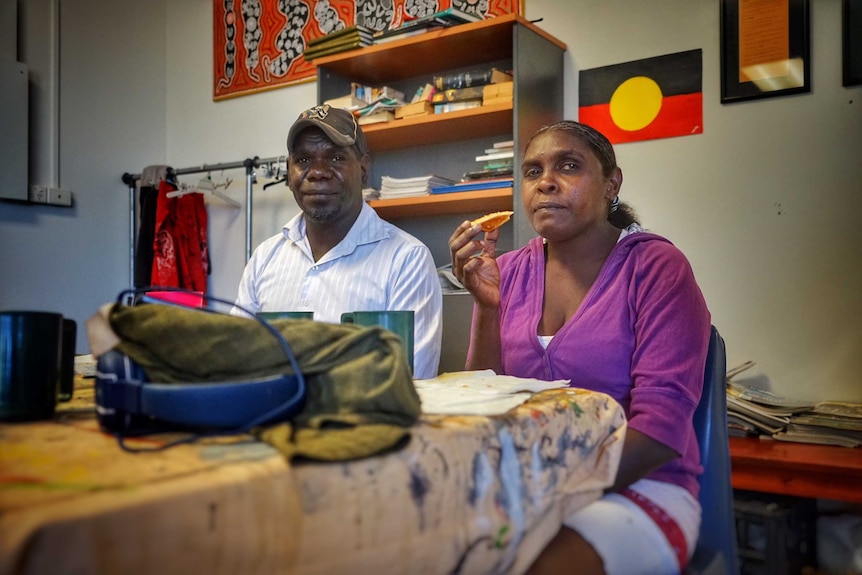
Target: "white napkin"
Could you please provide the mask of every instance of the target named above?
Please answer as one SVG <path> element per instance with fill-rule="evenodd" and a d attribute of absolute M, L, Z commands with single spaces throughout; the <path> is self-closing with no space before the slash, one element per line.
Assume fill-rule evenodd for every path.
<path fill-rule="evenodd" d="M 496 374 L 493 370 L 480 370 L 445 373 L 433 379 L 415 380 L 414 384 L 421 400 L 423 413 L 457 415 L 499 415 L 519 405 L 528 399 L 533 393 L 549 389 L 568 387 L 570 380 L 547 381 Z"/>

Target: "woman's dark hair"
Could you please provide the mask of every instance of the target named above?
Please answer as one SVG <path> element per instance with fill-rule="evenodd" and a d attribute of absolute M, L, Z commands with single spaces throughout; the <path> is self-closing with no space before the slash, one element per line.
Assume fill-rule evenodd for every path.
<path fill-rule="evenodd" d="M 592 150 L 600 162 L 604 177 L 608 178 L 617 167 L 615 153 L 612 145 L 606 137 L 597 130 L 585 124 L 568 120 L 559 122 L 541 127 L 529 138 L 526 148 L 540 134 L 553 131 L 563 131 L 579 139 Z M 609 201 L 608 208 L 608 221 L 617 228 L 624 229 L 633 223 L 639 223 L 634 209 L 625 202 L 620 202 L 615 206 Z"/>

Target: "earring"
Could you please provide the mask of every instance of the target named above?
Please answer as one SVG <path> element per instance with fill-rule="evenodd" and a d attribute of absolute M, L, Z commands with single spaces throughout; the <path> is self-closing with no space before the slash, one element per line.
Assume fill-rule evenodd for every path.
<path fill-rule="evenodd" d="M 609 213 L 613 213 L 618 210 L 620 202 L 619 196 L 616 196 L 612 201 L 610 207 Z"/>

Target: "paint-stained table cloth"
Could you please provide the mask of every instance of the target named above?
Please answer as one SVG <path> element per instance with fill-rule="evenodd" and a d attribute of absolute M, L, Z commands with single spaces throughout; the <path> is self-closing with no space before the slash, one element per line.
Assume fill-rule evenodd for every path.
<path fill-rule="evenodd" d="M 563 516 L 597 498 L 616 473 L 626 423 L 620 406 L 607 395 L 571 388 L 539 392 L 519 407 L 499 416 L 423 416 L 401 449 L 362 460 L 341 463 L 287 462 L 272 446 L 246 437 L 211 440 L 152 453 L 133 454 L 121 450 L 113 437 L 100 432 L 93 413 L 92 380 L 77 379 L 73 402 L 61 405 L 54 421 L 0 425 L 0 575 L 23 573 L 224 574 L 287 573 L 316 574 L 357 573 L 522 573 L 559 527 Z"/>

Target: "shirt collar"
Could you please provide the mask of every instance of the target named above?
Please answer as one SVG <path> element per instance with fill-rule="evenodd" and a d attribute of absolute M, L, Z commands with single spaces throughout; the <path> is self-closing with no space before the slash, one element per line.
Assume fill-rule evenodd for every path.
<path fill-rule="evenodd" d="M 391 236 L 387 225 L 367 203 L 363 203 L 360 213 L 347 235 L 328 253 L 322 258 L 320 263 L 327 260 L 349 255 L 360 245 L 378 242 Z M 300 212 L 284 225 L 282 232 L 286 239 L 302 247 L 308 247 L 307 253 L 310 254 L 310 248 L 308 244 L 306 223 L 304 215 Z"/>

